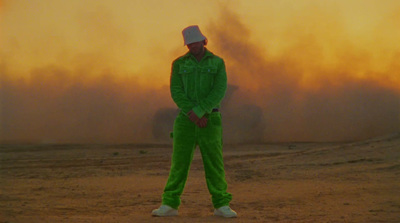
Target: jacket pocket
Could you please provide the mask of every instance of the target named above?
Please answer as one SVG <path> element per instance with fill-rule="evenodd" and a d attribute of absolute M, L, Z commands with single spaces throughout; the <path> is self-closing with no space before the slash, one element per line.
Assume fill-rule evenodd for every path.
<path fill-rule="evenodd" d="M 216 67 L 208 66 L 206 67 L 201 68 L 201 81 L 200 85 L 206 94 L 213 88 L 214 82 L 215 77 L 217 73 L 217 69 Z"/>
<path fill-rule="evenodd" d="M 182 74 L 188 74 L 193 73 L 194 69 L 194 67 L 185 66 L 181 66 L 179 70 L 179 73 Z"/>
<path fill-rule="evenodd" d="M 195 71 L 194 67 L 186 66 L 181 66 L 179 69 L 179 74 L 182 80 L 184 90 L 189 98 L 190 100 L 193 96 L 193 92 L 195 88 L 196 90 L 195 83 L 195 79 L 194 75 Z"/>
<path fill-rule="evenodd" d="M 208 74 L 215 75 L 217 72 L 217 67 L 211 66 L 206 66 L 208 67 L 203 67 L 201 71 L 203 71 L 200 73 L 204 74 Z"/>

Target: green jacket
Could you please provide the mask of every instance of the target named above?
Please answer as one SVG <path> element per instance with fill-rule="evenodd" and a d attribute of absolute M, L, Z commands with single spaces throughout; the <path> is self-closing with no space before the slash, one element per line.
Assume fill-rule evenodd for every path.
<path fill-rule="evenodd" d="M 222 58 L 215 55 L 206 49 L 205 55 L 200 62 L 189 52 L 175 60 L 172 65 L 172 69 L 170 83 L 170 89 L 172 98 L 179 108 L 186 114 L 191 110 L 200 118 L 207 113 L 211 113 L 213 108 L 219 108 L 226 91 L 227 85 L 227 78 L 225 64 Z"/>

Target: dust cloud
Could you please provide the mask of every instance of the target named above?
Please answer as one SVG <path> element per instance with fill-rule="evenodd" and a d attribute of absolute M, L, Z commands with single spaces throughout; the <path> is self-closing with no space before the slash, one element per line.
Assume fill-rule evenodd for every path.
<path fill-rule="evenodd" d="M 3 78 L 0 91 L 1 99 L 1 137 L 3 142 L 29 142 L 52 143 L 112 143 L 151 142 L 152 134 L 149 128 L 153 116 L 158 106 L 168 106 L 168 101 L 166 97 L 169 93 L 167 88 L 153 89 L 146 88 L 136 81 L 125 78 L 116 79 L 112 73 L 84 81 L 73 76 L 70 71 L 57 67 L 47 67 L 34 70 L 30 80 L 21 79 L 15 80 Z"/>
<path fill-rule="evenodd" d="M 236 140 L 253 142 L 262 141 L 337 141 L 358 140 L 380 135 L 389 134 L 400 130 L 400 89 L 393 80 L 385 78 L 388 74 L 374 72 L 369 66 L 373 55 L 365 55 L 360 58 L 350 58 L 354 55 L 363 54 L 359 52 L 349 52 L 345 54 L 337 55 L 338 65 L 332 68 L 323 68 L 323 48 L 319 46 L 315 37 L 316 33 L 324 41 L 324 34 L 319 29 L 326 30 L 325 24 L 320 24 L 309 33 L 297 31 L 297 35 L 285 37 L 289 40 L 293 41 L 291 46 L 279 56 L 269 56 L 266 50 L 251 39 L 251 32 L 235 13 L 223 8 L 218 22 L 211 22 L 207 31 L 215 42 L 214 47 L 226 60 L 230 83 L 237 87 L 225 106 L 224 111 L 230 119 L 227 122 L 229 134 Z M 393 77 L 400 76 L 399 71 L 394 69 L 400 65 L 400 59 L 393 57 L 391 66 L 387 71 Z M 357 66 L 363 67 L 364 77 L 357 77 Z M 331 34 L 340 32 L 342 28 L 338 27 L 329 27 Z M 337 51 L 340 53 L 345 51 L 339 44 Z M 302 23 L 314 22 L 306 20 Z M 306 35 L 310 39 L 303 39 Z M 287 34 L 292 35 L 292 31 Z"/>
<path fill-rule="evenodd" d="M 400 89 L 376 75 L 357 77 L 347 65 L 334 66 L 329 68 L 318 66 L 318 57 L 323 53 L 313 39 L 301 39 L 308 44 L 298 45 L 294 44 L 277 56 L 268 55 L 268 48 L 259 45 L 251 39 L 251 32 L 235 13 L 222 8 L 220 20 L 211 22 L 204 30 L 210 41 L 210 50 L 224 58 L 226 62 L 229 76 L 229 88 L 222 105 L 224 127 L 224 142 L 230 143 L 277 141 L 333 141 L 356 140 L 400 131 Z M 126 54 L 122 62 L 112 56 L 109 50 L 126 52 L 127 42 L 131 38 L 123 32 L 115 31 L 113 24 L 107 24 L 88 36 L 94 39 L 91 51 L 82 53 L 68 52 L 68 48 L 64 49 L 61 59 L 71 58 L 64 63 L 57 63 L 35 67 L 29 70 L 29 76 L 16 75 L 8 60 L 8 55 L 2 55 L 0 67 L 0 142 L 5 143 L 31 142 L 36 143 L 130 143 L 171 142 L 168 138 L 176 111 L 175 105 L 170 98 L 169 86 L 152 86 L 145 83 L 153 81 L 136 77 L 143 74 L 120 75 L 127 71 L 118 67 L 118 63 L 127 63 Z M 399 60 L 395 58 L 390 71 L 399 72 L 392 67 L 399 67 Z M 368 74 L 368 59 L 364 61 L 356 61 L 358 65 L 365 63 Z M 353 59 L 348 57 L 338 60 L 342 62 Z M 89 19 L 89 26 L 93 27 L 94 21 Z M 292 36 L 291 39 L 304 38 L 299 36 Z M 165 67 L 167 77 L 170 67 Z M 106 38 L 96 39 L 98 35 Z M 147 74 L 153 71 L 143 71 Z"/>

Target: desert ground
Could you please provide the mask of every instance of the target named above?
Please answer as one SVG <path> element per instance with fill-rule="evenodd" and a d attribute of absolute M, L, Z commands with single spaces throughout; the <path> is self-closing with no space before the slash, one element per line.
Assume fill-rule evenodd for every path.
<path fill-rule="evenodd" d="M 224 154 L 226 173 L 230 191 L 234 196 L 231 207 L 238 212 L 238 219 L 227 219 L 213 216 L 213 210 L 204 177 L 203 167 L 199 150 L 196 150 L 189 177 L 182 199 L 179 216 L 166 218 L 152 217 L 150 212 L 160 205 L 163 188 L 168 177 L 172 148 L 171 144 L 81 145 L 0 145 L 0 222 L 188 222 L 361 222 L 400 222 L 400 133 L 362 141 L 341 143 L 279 143 L 224 145 Z"/>

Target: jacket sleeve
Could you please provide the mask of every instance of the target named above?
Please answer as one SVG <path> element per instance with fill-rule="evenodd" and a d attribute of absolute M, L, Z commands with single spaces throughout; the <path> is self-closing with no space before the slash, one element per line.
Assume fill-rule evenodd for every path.
<path fill-rule="evenodd" d="M 189 100 L 185 92 L 181 75 L 179 73 L 179 64 L 175 60 L 172 65 L 171 71 L 170 82 L 170 88 L 171 96 L 173 100 L 180 109 L 186 114 L 196 105 L 191 101 Z"/>
<path fill-rule="evenodd" d="M 225 95 L 225 94 L 227 87 L 227 76 L 226 71 L 225 64 L 223 60 L 221 60 L 221 62 L 218 67 L 217 73 L 215 76 L 212 90 L 210 92 L 207 97 L 206 97 L 198 102 L 200 103 L 195 107 L 193 109 L 194 113 L 199 117 L 203 117 L 205 113 L 211 113 L 213 108 L 216 108 L 221 102 Z"/>

